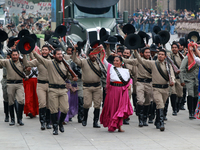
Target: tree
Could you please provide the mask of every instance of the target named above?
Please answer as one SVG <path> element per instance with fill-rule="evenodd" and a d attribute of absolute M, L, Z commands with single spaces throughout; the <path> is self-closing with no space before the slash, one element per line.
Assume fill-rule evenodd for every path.
<path fill-rule="evenodd" d="M 42 2 L 51 2 L 51 0 L 26 0 L 29 2 L 37 3 Z"/>

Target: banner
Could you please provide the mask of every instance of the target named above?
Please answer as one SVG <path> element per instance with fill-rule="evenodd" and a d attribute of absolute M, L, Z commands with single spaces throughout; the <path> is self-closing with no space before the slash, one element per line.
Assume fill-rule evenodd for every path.
<path fill-rule="evenodd" d="M 9 14 L 13 15 L 12 14 L 14 13 L 15 15 L 20 14 L 21 14 L 22 10 L 26 10 L 27 15 L 28 14 L 31 13 L 35 13 L 39 12 L 43 14 L 46 14 L 51 12 L 51 2 L 42 2 L 34 4 L 34 3 L 23 0 L 6 0 L 5 3 L 5 7 L 6 5 L 9 9 Z"/>

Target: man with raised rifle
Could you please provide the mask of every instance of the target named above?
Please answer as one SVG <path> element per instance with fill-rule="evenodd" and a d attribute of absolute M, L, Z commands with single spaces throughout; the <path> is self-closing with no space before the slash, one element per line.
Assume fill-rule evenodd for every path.
<path fill-rule="evenodd" d="M 59 129 L 63 134 L 64 130 L 63 123 L 69 109 L 68 98 L 65 80 L 70 78 L 69 69 L 66 69 L 66 67 L 62 61 L 63 61 L 62 49 L 56 48 L 53 53 L 54 59 L 55 60 L 49 60 L 41 56 L 34 51 L 32 51 L 35 57 L 38 61 L 39 63 L 43 64 L 46 69 L 47 69 L 49 82 L 49 87 L 48 91 L 49 91 L 48 95 L 49 99 L 49 106 L 51 113 L 51 118 L 53 126 L 53 135 L 58 135 L 58 127 L 59 125 Z M 60 118 L 59 119 L 57 117 L 58 113 L 58 109 L 60 110 L 61 114 Z M 73 77 L 73 81 L 77 81 L 78 78 L 77 77 Z M 57 119 L 58 120 L 60 121 L 58 123 Z"/>

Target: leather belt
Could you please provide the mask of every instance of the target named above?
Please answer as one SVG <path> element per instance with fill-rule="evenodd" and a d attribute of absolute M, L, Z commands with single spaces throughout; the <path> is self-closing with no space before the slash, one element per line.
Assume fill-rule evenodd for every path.
<path fill-rule="evenodd" d="M 110 82 L 110 85 L 115 86 L 121 87 L 126 85 L 124 84 L 121 82 L 122 83 L 117 82 Z"/>
<path fill-rule="evenodd" d="M 65 89 L 66 87 L 66 85 L 64 84 L 61 85 L 57 84 L 49 84 L 49 88 L 61 89 Z"/>
<path fill-rule="evenodd" d="M 152 82 L 152 79 L 150 78 L 142 79 L 144 78 L 137 78 L 137 81 L 140 82 L 148 83 Z"/>
<path fill-rule="evenodd" d="M 168 88 L 170 86 L 167 84 L 153 84 L 153 87 L 156 88 Z"/>
<path fill-rule="evenodd" d="M 7 84 L 16 84 L 23 83 L 22 80 L 7 80 Z"/>
<path fill-rule="evenodd" d="M 4 76 L 2 77 L 6 79 L 7 78 L 5 74 Z"/>
<path fill-rule="evenodd" d="M 179 75 L 178 77 L 177 75 L 176 79 L 180 79 Z"/>
<path fill-rule="evenodd" d="M 96 82 L 98 83 L 83 83 L 83 86 L 86 87 L 97 87 L 101 85 L 100 82 Z"/>
<path fill-rule="evenodd" d="M 37 79 L 38 83 L 45 84 L 50 82 L 48 81 L 42 80 L 38 80 Z"/>

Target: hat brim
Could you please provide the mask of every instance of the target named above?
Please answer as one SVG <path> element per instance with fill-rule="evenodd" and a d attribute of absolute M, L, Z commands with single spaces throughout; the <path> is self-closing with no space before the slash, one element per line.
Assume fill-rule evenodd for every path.
<path fill-rule="evenodd" d="M 22 38 L 21 38 L 19 43 L 18 44 L 18 50 L 23 54 L 28 54 L 32 52 L 35 47 L 35 41 L 30 37 L 24 37 Z M 25 48 L 25 44 L 28 43 L 30 46 L 30 48 L 28 49 Z"/>
<path fill-rule="evenodd" d="M 141 43 L 141 37 L 137 34 L 133 34 L 133 33 L 129 35 L 128 35 L 125 40 L 124 43 L 125 46 L 129 49 L 138 49 L 140 47 Z"/>
<path fill-rule="evenodd" d="M 112 42 L 104 41 L 105 44 L 121 44 L 118 42 Z"/>

